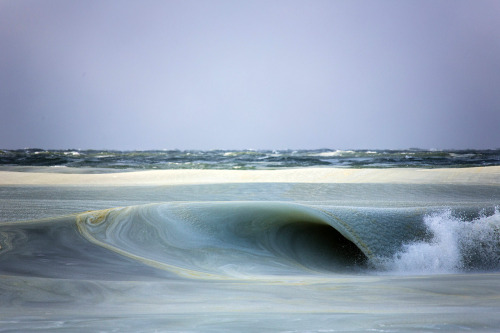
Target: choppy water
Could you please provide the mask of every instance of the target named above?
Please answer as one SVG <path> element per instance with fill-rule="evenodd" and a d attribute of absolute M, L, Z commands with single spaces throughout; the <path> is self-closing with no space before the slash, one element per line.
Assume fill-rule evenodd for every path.
<path fill-rule="evenodd" d="M 459 331 L 490 332 L 500 331 L 500 189 L 499 185 L 439 184 L 311 184 L 290 182 L 286 183 L 250 183 L 156 186 L 0 186 L 0 332 L 374 332 L 455 332 Z M 113 153 L 110 158 L 89 168 L 90 153 L 75 151 L 43 152 L 31 151 L 29 155 L 45 155 L 37 164 L 19 157 L 10 166 L 69 166 L 74 162 L 86 172 L 119 166 L 133 169 L 152 168 L 158 163 L 170 167 L 162 152 Z M 453 166 L 462 167 L 477 158 L 477 166 L 492 163 L 497 155 L 474 152 Z M 425 165 L 434 167 L 466 153 L 439 152 L 445 157 L 428 158 Z M 252 165 L 258 168 L 274 168 L 269 160 L 261 163 L 254 155 Z M 215 157 L 212 164 L 229 169 L 235 167 L 234 161 L 217 162 Z M 318 160 L 340 153 L 333 151 L 316 151 Z M 382 164 L 370 160 L 373 166 L 397 167 L 399 162 Z M 211 152 L 222 159 L 232 152 Z M 273 152 L 254 152 L 263 156 Z M 27 156 L 27 149 L 18 153 Z"/>
<path fill-rule="evenodd" d="M 334 167 L 353 167 L 357 168 L 370 167 L 382 168 L 399 167 L 464 167 L 500 165 L 500 149 L 492 150 L 424 150 L 417 149 L 401 150 L 332 150 L 328 149 L 310 150 L 243 150 L 237 151 L 231 150 L 189 151 L 173 150 L 136 151 L 90 150 L 58 150 L 25 149 L 21 150 L 0 150 L 0 165 L 9 166 L 52 166 L 108 168 L 113 169 L 267 169 L 293 167 L 327 166 Z"/>

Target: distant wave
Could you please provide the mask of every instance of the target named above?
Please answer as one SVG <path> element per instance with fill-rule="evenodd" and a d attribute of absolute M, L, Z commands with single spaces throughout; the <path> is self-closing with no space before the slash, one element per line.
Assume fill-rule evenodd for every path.
<path fill-rule="evenodd" d="M 334 150 L 336 151 L 324 151 L 316 153 L 312 153 L 311 156 L 326 157 L 338 157 L 345 156 L 351 154 L 355 154 L 355 151 L 350 150 L 346 151 L 338 150 Z"/>
<path fill-rule="evenodd" d="M 0 256 L 2 272 L 43 276 L 86 274 L 95 277 L 136 275 L 163 272 L 174 277 L 213 279 L 252 278 L 265 278 L 281 276 L 322 276 L 330 274 L 351 273 L 366 274 L 388 272 L 400 274 L 431 273 L 500 269 L 500 214 L 497 210 L 480 213 L 478 209 L 438 212 L 420 208 L 368 208 L 313 206 L 276 202 L 183 202 L 145 205 L 89 212 L 60 218 L 28 222 L 4 223 L 0 225 Z M 157 272 L 152 273 L 140 268 L 141 264 Z"/>

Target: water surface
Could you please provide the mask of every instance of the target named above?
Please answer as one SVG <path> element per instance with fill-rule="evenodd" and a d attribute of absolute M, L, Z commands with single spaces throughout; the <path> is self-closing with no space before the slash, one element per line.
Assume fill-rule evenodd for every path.
<path fill-rule="evenodd" d="M 448 183 L 309 183 L 291 179 L 285 182 L 249 182 L 202 184 L 104 186 L 100 185 L 0 185 L 0 332 L 180 332 L 374 332 L 455 332 L 459 331 L 492 332 L 500 328 L 500 188 L 497 182 L 483 185 L 457 181 Z M 123 166 L 133 175 L 136 169 L 172 167 L 166 156 L 171 152 L 111 152 L 93 167 L 89 161 L 106 152 L 22 150 L 2 153 L 4 167 L 30 173 L 43 165 L 66 171 L 70 165 L 85 173 L 121 170 Z M 274 154 L 284 157 L 295 153 L 256 152 L 250 161 L 241 162 L 251 152 L 206 151 L 214 168 L 233 169 L 239 157 L 243 168 L 284 168 L 265 156 Z M 494 163 L 496 152 L 437 152 L 413 151 L 434 168 L 461 158 L 469 161 L 453 163 L 453 168 Z M 296 153 L 316 156 L 312 160 L 340 164 L 342 151 L 320 150 Z M 390 172 L 393 166 L 401 167 L 404 158 L 389 163 L 369 162 Z M 395 151 L 369 152 L 346 152 L 352 160 L 356 154 L 398 155 Z M 30 161 L 28 155 L 45 155 L 39 162 Z M 7 163 L 8 154 L 20 154 Z M 357 167 L 349 162 L 341 166 Z"/>

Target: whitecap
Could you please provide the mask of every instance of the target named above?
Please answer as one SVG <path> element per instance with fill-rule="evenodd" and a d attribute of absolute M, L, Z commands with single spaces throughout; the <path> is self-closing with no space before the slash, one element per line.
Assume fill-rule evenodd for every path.
<path fill-rule="evenodd" d="M 497 208 L 494 213 L 488 216 L 484 214 L 477 218 L 470 221 L 454 216 L 451 211 L 447 210 L 424 217 L 424 222 L 432 236 L 429 240 L 412 242 L 404 244 L 401 250 L 391 258 L 385 261 L 386 268 L 391 272 L 405 274 L 443 274 L 477 270 L 481 271 L 496 270 L 500 267 L 500 213 Z"/>
<path fill-rule="evenodd" d="M 355 153 L 354 151 L 350 150 L 345 151 L 343 150 L 336 150 L 334 151 L 330 151 L 312 154 L 311 155 L 311 156 L 326 157 L 335 157 L 342 156 L 346 154 L 350 154 Z"/>
<path fill-rule="evenodd" d="M 69 155 L 74 156 L 81 156 L 81 154 L 77 151 L 69 151 L 62 153 L 67 156 Z"/>

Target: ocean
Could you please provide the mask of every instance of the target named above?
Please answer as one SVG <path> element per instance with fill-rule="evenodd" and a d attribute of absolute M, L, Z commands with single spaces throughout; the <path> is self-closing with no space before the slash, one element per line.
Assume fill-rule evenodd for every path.
<path fill-rule="evenodd" d="M 0 332 L 461 332 L 500 332 L 500 150 L 293 150 L 133 151 L 24 149 L 0 151 Z"/>
<path fill-rule="evenodd" d="M 488 150 L 425 150 L 419 149 L 397 150 L 337 150 L 327 149 L 305 150 L 211 150 L 207 151 L 191 150 L 159 150 L 137 151 L 95 150 L 62 150 L 21 149 L 17 150 L 0 150 L 0 165 L 25 166 L 46 166 L 57 167 L 125 169 L 239 169 L 245 170 L 319 166 L 326 167 L 368 168 L 421 167 L 429 168 L 444 167 L 467 167 L 500 165 L 500 149 Z"/>

